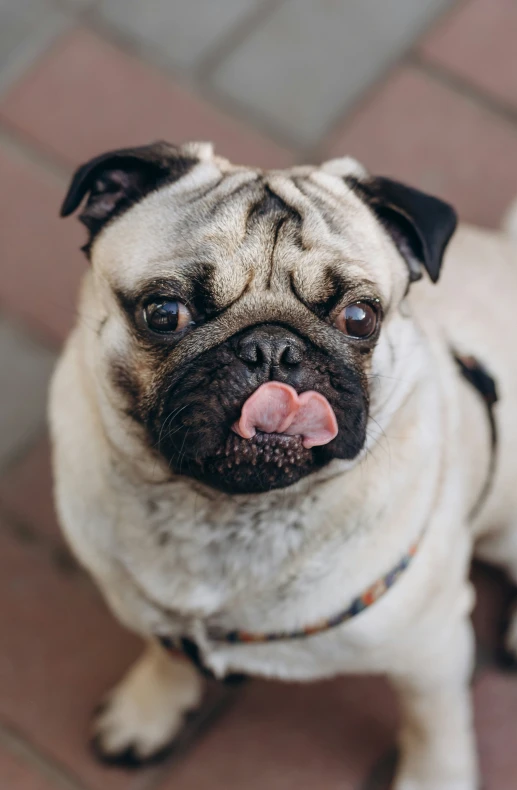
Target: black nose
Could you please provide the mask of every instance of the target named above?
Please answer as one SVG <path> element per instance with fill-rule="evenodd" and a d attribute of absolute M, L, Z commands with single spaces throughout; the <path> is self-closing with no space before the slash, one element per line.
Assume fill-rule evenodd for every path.
<path fill-rule="evenodd" d="M 265 367 L 270 368 L 293 368 L 300 364 L 304 356 L 305 350 L 305 345 L 302 340 L 292 333 L 282 327 L 270 326 L 254 327 L 240 337 L 237 344 L 236 355 L 251 368 Z"/>

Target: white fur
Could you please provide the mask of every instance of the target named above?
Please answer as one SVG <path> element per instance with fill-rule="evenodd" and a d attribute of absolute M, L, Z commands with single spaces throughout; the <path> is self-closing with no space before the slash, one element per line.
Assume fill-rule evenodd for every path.
<path fill-rule="evenodd" d="M 321 168 L 324 172 L 329 173 L 336 176 L 345 177 L 349 176 L 361 179 L 365 178 L 368 174 L 364 166 L 355 159 L 351 157 L 343 157 L 326 161 Z"/>

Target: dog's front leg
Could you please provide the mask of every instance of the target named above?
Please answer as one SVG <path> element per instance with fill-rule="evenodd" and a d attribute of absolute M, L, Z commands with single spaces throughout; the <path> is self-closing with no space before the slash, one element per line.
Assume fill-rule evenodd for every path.
<path fill-rule="evenodd" d="M 401 706 L 402 722 L 399 740 L 400 750 L 400 762 L 394 786 L 395 790 L 478 790 L 478 774 L 469 683 L 473 664 L 473 638 L 470 622 L 465 618 L 450 638 L 443 639 L 438 650 L 436 642 L 430 643 L 428 655 L 419 650 L 415 651 L 409 670 L 400 674 L 391 675 L 391 680 L 399 696 Z"/>
<path fill-rule="evenodd" d="M 94 722 L 94 742 L 96 750 L 100 757 L 108 762 L 137 764 L 156 757 L 169 746 L 183 726 L 186 713 L 198 706 L 201 700 L 203 688 L 203 679 L 195 667 L 179 653 L 177 657 L 164 649 L 153 639 L 148 644 L 143 654 L 109 694 Z"/>

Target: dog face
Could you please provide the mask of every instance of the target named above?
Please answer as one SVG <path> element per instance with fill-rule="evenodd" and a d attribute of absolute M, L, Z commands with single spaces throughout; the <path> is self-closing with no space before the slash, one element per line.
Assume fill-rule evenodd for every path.
<path fill-rule="evenodd" d="M 353 159 L 335 160 L 322 166 L 267 172 L 236 166 L 214 156 L 210 145 L 192 144 L 178 148 L 162 143 L 110 153 L 89 162 L 77 171 L 61 213 L 70 214 L 89 196 L 81 218 L 91 234 L 85 249 L 92 262 L 93 297 L 99 321 L 95 351 L 97 380 L 107 398 L 141 429 L 142 441 L 166 462 L 173 473 L 187 475 L 229 493 L 261 492 L 289 485 L 336 459 L 356 459 L 365 444 L 375 367 L 388 357 L 389 329 L 401 318 L 398 309 L 411 280 L 418 278 L 423 267 L 437 279 L 443 250 L 455 227 L 455 213 L 444 203 L 386 179 L 371 179 Z"/>

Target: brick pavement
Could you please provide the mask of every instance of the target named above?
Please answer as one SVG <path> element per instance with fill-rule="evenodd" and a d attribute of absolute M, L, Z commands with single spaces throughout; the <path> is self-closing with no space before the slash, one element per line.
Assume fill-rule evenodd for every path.
<path fill-rule="evenodd" d="M 223 155 L 269 167 L 351 152 L 374 170 L 399 177 L 454 201 L 463 219 L 495 227 L 517 189 L 517 7 L 515 0 L 346 0 L 7 0 L 0 0 L 0 368 L 5 371 L 0 406 L 0 787 L 4 790 L 179 790 L 275 788 L 385 788 L 391 765 L 396 708 L 390 690 L 379 680 L 350 678 L 306 687 L 257 682 L 247 687 L 215 727 L 179 760 L 131 774 L 98 765 L 87 749 L 88 721 L 94 704 L 138 652 L 139 644 L 112 620 L 95 590 L 67 554 L 53 511 L 45 422 L 45 386 L 56 354 L 75 318 L 75 292 L 85 264 L 78 250 L 83 234 L 77 222 L 57 220 L 58 205 L 74 165 L 104 149 L 162 137 L 172 140 L 213 139 Z M 498 672 L 493 659 L 504 589 L 494 573 L 478 568 L 476 575 L 480 595 L 475 617 L 481 665 L 475 685 L 476 721 L 487 790 L 512 790 L 517 774 L 517 678 Z"/>

